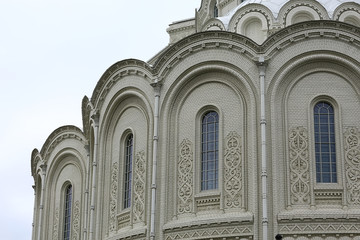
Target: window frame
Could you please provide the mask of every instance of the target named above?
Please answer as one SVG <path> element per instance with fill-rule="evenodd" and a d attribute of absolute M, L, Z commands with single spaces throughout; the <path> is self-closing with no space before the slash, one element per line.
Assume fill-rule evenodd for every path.
<path fill-rule="evenodd" d="M 343 162 L 341 157 L 343 153 L 342 149 L 343 145 L 341 140 L 343 136 L 341 130 L 341 118 L 340 114 L 341 110 L 340 107 L 334 99 L 329 96 L 325 96 L 321 95 L 314 98 L 311 102 L 309 110 L 310 121 L 309 122 L 310 126 L 309 130 L 310 132 L 309 136 L 310 142 L 310 146 L 309 150 L 311 149 L 310 157 L 311 165 L 310 163 L 311 170 L 310 168 L 311 173 L 310 174 L 312 181 L 314 187 L 313 188 L 315 192 L 320 191 L 324 191 L 331 190 L 338 191 L 343 189 L 343 182 L 342 178 L 343 176 L 342 172 L 343 166 Z M 336 168 L 337 182 L 329 183 L 317 182 L 316 175 L 316 162 L 315 137 L 314 110 L 315 106 L 320 102 L 326 102 L 332 105 L 334 113 L 334 124 L 336 160 Z"/>
<path fill-rule="evenodd" d="M 73 202 L 74 196 L 74 186 L 71 182 L 67 182 L 63 185 L 62 192 L 62 205 L 61 203 L 62 209 L 62 224 L 61 239 L 66 240 L 70 240 L 72 236 L 72 220 L 73 206 L 74 200 Z M 70 211 L 71 212 L 67 213 L 67 209 L 68 196 L 67 191 L 71 186 L 71 192 L 70 207 Z M 67 225 L 67 219 L 69 219 L 69 223 Z M 66 232 L 68 232 L 68 236 L 65 236 Z M 66 229 L 68 225 L 69 229 Z"/>
<path fill-rule="evenodd" d="M 132 131 L 125 131 L 124 136 L 122 144 L 121 144 L 123 152 L 122 155 L 122 162 L 123 168 L 122 168 L 123 181 L 121 195 L 122 204 L 121 205 L 123 210 L 125 211 L 130 209 L 132 205 L 132 191 L 133 177 L 134 145 L 134 135 Z M 127 164 L 128 158 L 128 141 L 131 135 L 132 138 L 131 149 L 130 155 L 131 157 L 130 169 L 127 168 L 128 162 Z M 130 172 L 130 176 L 128 176 L 128 171 Z M 129 189 L 126 189 L 128 185 Z M 126 178 L 128 177 L 129 179 Z M 126 193 L 129 192 L 128 194 Z"/>
<path fill-rule="evenodd" d="M 202 191 L 215 190 L 219 189 L 219 115 L 217 111 L 211 110 L 202 114 L 201 121 L 200 138 L 201 148 L 200 157 L 201 155 L 200 162 L 200 190 Z M 205 124 L 206 126 L 210 125 L 214 125 L 214 132 L 207 129 L 204 132 L 204 122 L 205 118 L 209 118 L 214 116 L 207 116 L 210 114 L 216 114 L 215 118 L 218 120 L 212 122 L 206 121 Z M 204 171 L 211 172 L 215 175 L 213 179 L 210 179 L 208 175 L 204 178 Z M 203 148 L 205 143 L 207 148 L 212 142 L 214 144 L 214 148 L 210 150 Z M 204 156 L 204 154 L 208 155 L 212 153 L 214 154 L 214 158 L 209 159 L 208 157 Z M 210 139 L 214 141 L 208 141 L 208 137 L 213 133 L 215 139 Z M 214 162 L 214 169 L 210 169 L 211 162 Z M 204 142 L 204 133 L 206 135 L 206 139 Z M 212 183 L 216 186 L 211 187 Z M 202 166 L 206 163 L 206 167 Z M 204 160 L 205 157 L 205 162 Z"/>

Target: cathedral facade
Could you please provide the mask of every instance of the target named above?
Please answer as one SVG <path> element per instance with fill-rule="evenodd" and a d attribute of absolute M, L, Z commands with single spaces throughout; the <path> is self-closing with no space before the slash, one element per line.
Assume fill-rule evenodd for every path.
<path fill-rule="evenodd" d="M 203 0 L 193 18 L 172 23 L 167 30 L 170 37 L 170 44 L 147 62 L 135 59 L 119 61 L 107 69 L 96 85 L 91 98 L 84 97 L 82 103 L 83 127 L 63 126 L 51 133 L 41 149 L 32 151 L 31 168 L 35 189 L 33 240 L 81 240 L 118 240 L 122 239 L 161 240 L 189 239 L 240 240 L 268 240 L 282 237 L 287 240 L 360 239 L 360 0 Z"/>

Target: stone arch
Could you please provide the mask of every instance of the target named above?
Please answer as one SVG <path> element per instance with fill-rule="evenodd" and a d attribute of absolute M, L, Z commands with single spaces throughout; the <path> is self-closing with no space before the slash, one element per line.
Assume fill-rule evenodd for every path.
<path fill-rule="evenodd" d="M 205 62 L 187 70 L 186 74 L 179 76 L 169 89 L 164 97 L 162 109 L 160 117 L 164 123 L 163 129 L 165 130 L 161 138 L 167 143 L 160 145 L 164 154 L 161 158 L 167 161 L 162 163 L 162 173 L 164 185 L 162 189 L 166 195 L 166 222 L 170 222 L 175 219 L 180 219 L 204 210 L 203 203 L 207 204 L 212 199 L 211 210 L 223 208 L 224 200 L 223 186 L 219 186 L 219 189 L 212 191 L 207 195 L 200 191 L 199 184 L 199 154 L 200 145 L 198 140 L 200 136 L 199 127 L 199 116 L 208 110 L 217 110 L 220 120 L 224 125 L 219 128 L 219 137 L 221 141 L 219 149 L 219 157 L 223 158 L 224 152 L 223 148 L 226 136 L 232 131 L 236 132 L 241 136 L 243 147 L 243 155 L 244 162 L 246 153 L 252 151 L 248 149 L 249 145 L 245 143 L 248 133 L 244 126 L 251 122 L 249 118 L 253 110 L 250 102 L 254 101 L 253 94 L 247 84 L 245 75 L 225 63 L 217 62 Z M 192 182 L 187 201 L 180 197 L 180 190 L 171 179 L 187 179 Z M 184 172 L 192 174 L 183 178 L 177 166 L 186 158 L 192 168 Z M 250 209 L 245 197 L 241 209 Z M 179 202 L 188 204 L 185 213 L 183 208 L 179 209 Z M 180 150 L 184 147 L 192 150 L 186 151 L 190 154 L 184 156 Z M 219 184 L 225 179 L 224 173 L 220 173 Z M 248 191 L 248 181 L 242 183 L 247 182 L 243 189 L 244 193 Z M 232 116 L 238 120 L 232 122 Z M 189 224 L 196 224 L 196 219 Z M 231 102 L 228 97 L 233 99 Z M 246 172 L 246 176 L 250 173 Z"/>
<path fill-rule="evenodd" d="M 274 201 L 280 201 L 277 197 L 285 197 L 285 204 L 284 208 L 291 209 L 295 209 L 298 207 L 321 205 L 322 203 L 319 197 L 319 191 L 325 191 L 329 192 L 329 196 L 337 196 L 328 199 L 328 204 L 341 205 L 343 200 L 341 193 L 339 198 L 337 194 L 338 189 L 344 189 L 344 182 L 340 179 L 337 183 L 325 190 L 314 181 L 314 171 L 315 171 L 313 138 L 314 132 L 312 128 L 312 114 L 311 109 L 315 101 L 321 99 L 325 99 L 333 104 L 338 114 L 336 132 L 336 140 L 338 144 L 336 148 L 336 152 L 339 160 L 342 159 L 343 151 L 342 141 L 343 125 L 356 125 L 357 113 L 353 113 L 351 109 L 358 106 L 354 105 L 350 106 L 349 102 L 359 102 L 360 87 L 356 80 L 359 79 L 360 73 L 356 67 L 353 60 L 349 60 L 347 56 L 339 56 L 339 53 L 331 52 L 325 52 L 313 54 L 308 52 L 290 61 L 280 69 L 273 79 L 268 89 L 268 93 L 273 104 L 269 104 L 272 114 L 271 118 L 272 126 L 271 133 L 274 145 L 281 146 L 285 146 L 277 152 L 272 152 L 272 158 L 277 161 L 275 169 L 273 171 L 275 176 L 277 171 L 287 173 L 283 180 L 279 182 L 278 188 L 283 190 L 283 195 L 275 196 Z M 293 169 L 291 151 L 303 151 L 303 161 L 307 166 L 306 171 L 308 172 L 297 175 L 297 170 Z M 296 150 L 291 144 L 292 136 L 301 136 L 308 147 Z M 298 193 L 292 191 L 292 187 L 300 179 L 306 183 L 306 191 Z M 344 163 L 342 162 L 338 163 L 339 172 L 343 175 Z M 343 91 L 349 91 L 345 100 Z M 344 119 L 352 119 L 346 123 Z M 340 113 L 348 116 L 339 116 Z M 280 136 L 279 132 L 286 133 Z"/>
<path fill-rule="evenodd" d="M 300 2 L 294 1 L 289 1 L 282 6 L 279 12 L 278 16 L 278 20 L 283 27 L 285 27 L 302 21 L 317 20 L 328 20 L 329 16 L 327 11 L 319 2 L 312 0 L 308 0 Z"/>
<path fill-rule="evenodd" d="M 224 25 L 220 20 L 216 19 L 209 19 L 204 25 L 201 30 L 202 31 L 214 31 L 219 30 L 224 31 L 226 30 Z"/>
<path fill-rule="evenodd" d="M 100 230 L 99 236 L 103 237 L 115 234 L 120 237 L 129 234 L 133 234 L 126 227 L 131 226 L 135 232 L 146 228 L 145 210 L 147 215 L 149 210 L 146 200 L 150 189 L 148 185 L 151 180 L 146 177 L 151 176 L 151 138 L 153 122 L 152 109 L 145 93 L 135 87 L 126 87 L 116 92 L 109 101 L 107 108 L 103 110 L 103 115 L 100 121 L 99 140 L 102 144 L 99 147 L 100 162 L 99 167 L 100 174 L 99 176 L 100 188 L 104 190 L 98 192 L 98 197 L 101 197 L 102 203 L 99 207 L 104 214 L 102 214 L 102 221 L 107 223 Z M 133 135 L 133 167 L 132 190 L 131 205 L 128 209 L 123 208 L 123 187 L 124 159 L 124 138 L 130 131 Z M 136 193 L 133 185 L 138 175 L 144 183 L 140 197 L 136 201 L 132 195 Z M 139 173 L 135 163 L 138 158 L 143 162 L 140 163 L 145 165 L 145 172 Z M 137 214 L 135 206 L 143 206 L 141 213 Z"/>

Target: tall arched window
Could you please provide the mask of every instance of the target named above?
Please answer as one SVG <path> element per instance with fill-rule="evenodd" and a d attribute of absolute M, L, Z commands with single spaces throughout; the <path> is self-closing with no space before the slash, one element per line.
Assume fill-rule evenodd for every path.
<path fill-rule="evenodd" d="M 123 205 L 124 209 L 130 207 L 131 203 L 131 189 L 132 169 L 133 149 L 133 134 L 129 134 L 127 138 L 126 137 L 125 148 L 125 164 L 124 171 L 125 169 L 124 176 L 125 176 L 124 183 L 124 203 Z"/>
<path fill-rule="evenodd" d="M 218 148 L 219 126 L 219 117 L 216 111 L 210 111 L 205 114 L 202 119 L 202 135 L 201 133 L 202 141 L 201 139 L 202 147 L 202 151 L 201 158 L 202 156 L 201 165 L 201 190 L 209 190 L 218 188 Z"/>
<path fill-rule="evenodd" d="M 336 183 L 337 181 L 336 159 L 335 136 L 335 130 L 334 111 L 333 107 L 330 103 L 321 101 L 317 103 L 314 108 L 314 121 L 315 143 L 316 170 L 316 181 L 319 183 Z"/>
<path fill-rule="evenodd" d="M 72 197 L 72 185 L 68 185 L 65 190 L 65 200 L 64 219 L 64 226 L 63 239 L 66 240 L 70 240 L 71 224 L 71 215 Z"/>

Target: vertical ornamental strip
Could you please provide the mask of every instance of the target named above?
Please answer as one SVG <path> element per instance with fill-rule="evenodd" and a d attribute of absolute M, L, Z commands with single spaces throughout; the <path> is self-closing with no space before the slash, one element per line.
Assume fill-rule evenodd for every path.
<path fill-rule="evenodd" d="M 43 225 L 42 221 L 43 217 L 42 218 L 43 213 L 44 203 L 44 196 L 46 180 L 46 175 L 47 165 L 45 164 L 41 164 L 40 167 L 42 171 L 41 170 L 42 175 L 41 182 L 42 182 L 41 191 L 40 201 L 39 212 L 39 217 L 38 234 L 37 239 L 39 240 L 43 239 L 41 237 L 41 230 L 42 232 L 41 226 Z"/>

